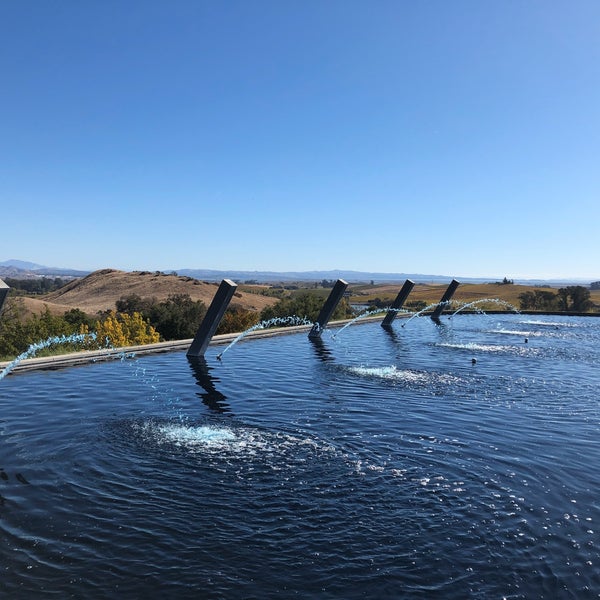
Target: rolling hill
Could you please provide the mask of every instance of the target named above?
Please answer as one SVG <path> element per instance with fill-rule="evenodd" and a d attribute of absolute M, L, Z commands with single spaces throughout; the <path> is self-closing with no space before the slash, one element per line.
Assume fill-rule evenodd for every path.
<path fill-rule="evenodd" d="M 200 300 L 208 306 L 212 300 L 218 287 L 217 283 L 204 282 L 188 277 L 158 272 L 127 272 L 109 269 L 92 272 L 85 277 L 73 281 L 56 291 L 37 298 L 27 298 L 27 304 L 31 311 L 34 307 L 33 303 L 37 303 L 42 309 L 45 303 L 53 313 L 60 312 L 63 306 L 63 312 L 73 308 L 77 308 L 93 316 L 99 311 L 115 309 L 115 304 L 120 298 L 134 294 L 144 298 L 154 298 L 160 302 L 175 294 L 187 294 L 195 301 Z M 231 304 L 250 310 L 258 311 L 277 302 L 277 299 L 251 293 L 236 292 Z"/>
<path fill-rule="evenodd" d="M 188 276 L 142 271 L 127 272 L 113 269 L 103 269 L 74 280 L 57 290 L 43 296 L 27 297 L 15 297 L 26 314 L 39 314 L 47 308 L 53 314 L 61 314 L 76 307 L 94 317 L 99 311 L 114 310 L 119 299 L 132 294 L 161 301 L 172 295 L 187 294 L 194 300 L 200 300 L 208 307 L 216 292 L 219 283 L 202 281 Z M 467 302 L 489 298 L 497 298 L 509 303 L 515 307 L 519 307 L 519 295 L 524 292 L 540 290 L 556 292 L 555 288 L 548 286 L 508 285 L 461 283 L 454 297 L 456 301 Z M 376 298 L 390 304 L 400 289 L 400 284 L 380 283 L 375 285 L 365 284 L 350 285 L 351 301 L 360 305 Z M 277 298 L 251 293 L 253 286 L 245 285 L 239 287 L 231 304 L 257 312 L 277 302 Z M 448 282 L 441 284 L 416 284 L 407 301 L 421 300 L 427 304 L 438 302 Z M 596 305 L 600 304 L 600 290 L 593 290 L 590 297 Z M 256 286 L 257 293 L 261 286 Z"/>

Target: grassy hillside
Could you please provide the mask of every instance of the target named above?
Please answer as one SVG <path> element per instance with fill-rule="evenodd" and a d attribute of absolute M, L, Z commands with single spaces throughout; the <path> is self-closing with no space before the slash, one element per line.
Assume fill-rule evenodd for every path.
<path fill-rule="evenodd" d="M 153 298 L 160 302 L 175 294 L 188 294 L 194 301 L 200 300 L 209 306 L 219 284 L 204 282 L 188 277 L 158 272 L 127 272 L 105 269 L 73 281 L 53 292 L 42 296 L 21 297 L 19 301 L 27 314 L 40 313 L 47 307 L 52 314 L 58 315 L 76 307 L 94 317 L 98 312 L 115 308 L 116 301 L 125 296 L 135 294 L 143 298 Z M 281 296 L 293 296 L 306 293 L 314 294 L 325 300 L 331 288 L 316 287 L 312 282 L 297 282 L 290 291 L 280 286 L 258 285 L 240 285 L 231 303 L 249 310 L 259 312 L 265 307 L 275 304 Z M 556 293 L 558 288 L 497 283 L 467 284 L 459 286 L 454 296 L 455 300 L 466 303 L 487 298 L 498 299 L 508 303 L 518 309 L 520 305 L 519 296 L 525 292 L 542 291 Z M 400 289 L 402 284 L 355 284 L 348 287 L 351 303 L 362 304 L 378 299 L 385 305 L 391 304 Z M 421 301 L 428 305 L 439 302 L 448 284 L 416 284 L 409 296 L 407 302 Z M 600 312 L 600 290 L 591 291 L 592 300 Z M 501 308 L 492 304 L 487 306 L 481 305 L 482 309 Z"/>
<path fill-rule="evenodd" d="M 75 280 L 55 291 L 48 294 L 24 299 L 27 309 L 31 313 L 40 313 L 47 305 L 53 314 L 61 314 L 75 307 L 93 316 L 100 311 L 115 309 L 115 303 L 123 297 L 134 294 L 144 298 L 153 298 L 159 301 L 166 300 L 170 295 L 187 294 L 195 301 L 200 300 L 208 306 L 216 293 L 219 284 L 200 281 L 192 278 L 158 272 L 127 272 L 107 269 L 94 272 L 84 278 Z M 231 303 L 249 310 L 258 311 L 277 302 L 277 298 L 272 298 L 252 293 L 237 291 Z"/>
<path fill-rule="evenodd" d="M 558 288 L 510 284 L 485 283 L 487 284 L 461 284 L 453 296 L 455 300 L 466 303 L 487 298 L 498 299 L 511 304 L 518 309 L 520 306 L 519 295 L 528 291 L 545 291 L 556 293 Z M 402 285 L 383 285 L 361 285 L 350 288 L 352 294 L 351 301 L 355 303 L 366 303 L 377 298 L 387 303 L 392 303 Z M 439 302 L 448 285 L 416 284 L 408 298 L 408 302 L 420 300 L 428 304 Z M 600 290 L 591 291 L 591 300 L 600 308 Z"/>

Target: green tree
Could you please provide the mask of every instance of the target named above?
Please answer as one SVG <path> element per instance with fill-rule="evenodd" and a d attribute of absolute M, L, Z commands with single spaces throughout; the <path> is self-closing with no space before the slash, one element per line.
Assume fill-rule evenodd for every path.
<path fill-rule="evenodd" d="M 580 286 L 566 286 L 568 287 L 558 289 L 557 293 L 543 290 L 528 291 L 519 295 L 520 305 L 521 309 L 526 310 L 552 311 L 573 312 L 588 312 L 593 306 L 589 291 L 586 287 Z"/>
<path fill-rule="evenodd" d="M 520 294 L 519 297 L 520 306 L 521 310 L 533 310 L 535 305 L 535 294 L 531 291 L 527 291 Z"/>
<path fill-rule="evenodd" d="M 592 308 L 593 304 L 590 298 L 590 292 L 586 287 L 580 286 L 568 286 L 565 288 L 559 288 L 558 293 L 564 307 L 562 310 L 573 312 L 586 312 Z M 571 302 L 567 302 L 569 298 Z"/>
<path fill-rule="evenodd" d="M 151 306 L 156 302 L 155 300 L 143 299 L 138 294 L 131 294 L 117 300 L 115 304 L 117 312 L 122 313 L 133 314 L 134 312 L 138 312 L 147 316 L 150 311 Z"/>
<path fill-rule="evenodd" d="M 0 356 L 4 359 L 11 359 L 26 351 L 32 344 L 42 342 L 50 338 L 60 336 L 68 336 L 79 332 L 80 324 L 70 321 L 62 315 L 52 315 L 47 305 L 41 314 L 26 317 L 21 298 L 10 300 L 4 308 L 0 322 Z M 41 356 L 78 349 L 75 345 L 63 345 L 58 348 L 52 347 L 39 351 L 37 355 Z"/>
<path fill-rule="evenodd" d="M 152 304 L 148 311 L 147 316 L 154 327 L 160 334 L 164 340 L 169 340 L 186 339 L 194 337 L 202 320 L 206 313 L 206 305 L 201 301 L 193 301 L 188 294 L 178 294 L 170 296 L 167 300 L 158 303 Z"/>
<path fill-rule="evenodd" d="M 117 312 L 129 314 L 140 313 L 159 333 L 162 339 L 167 340 L 187 339 L 194 336 L 206 312 L 206 305 L 201 301 L 193 301 L 188 294 L 175 294 L 160 302 L 153 298 L 142 298 L 136 294 L 130 294 L 119 299 L 116 303 Z"/>
<path fill-rule="evenodd" d="M 520 306 L 521 310 L 554 311 L 558 309 L 559 297 L 555 293 L 545 290 L 536 290 L 534 291 L 528 291 L 524 292 L 519 295 Z"/>
<path fill-rule="evenodd" d="M 259 321 L 259 315 L 257 312 L 248 310 L 236 305 L 232 305 L 225 312 L 217 330 L 217 334 L 234 333 L 242 332 L 257 324 Z"/>
<path fill-rule="evenodd" d="M 566 312 L 569 310 L 569 291 L 565 288 L 560 288 L 557 293 L 558 305 L 558 310 Z"/>
<path fill-rule="evenodd" d="M 378 297 L 374 298 L 368 302 L 369 306 L 369 309 L 380 308 L 384 308 L 389 306 L 390 302 L 387 300 L 382 299 Z"/>
<path fill-rule="evenodd" d="M 536 297 L 536 301 L 538 310 L 553 311 L 557 309 L 557 295 L 551 291 L 541 290 L 536 290 L 535 293 Z"/>
<path fill-rule="evenodd" d="M 38 295 L 47 293 L 53 291 L 62 287 L 68 283 L 68 281 L 58 278 L 42 277 L 38 279 L 24 279 L 5 278 L 5 282 L 16 295 L 28 294 L 33 295 Z"/>
<path fill-rule="evenodd" d="M 415 301 L 410 301 L 405 304 L 405 308 L 409 310 L 417 312 L 422 310 L 426 308 L 427 304 L 425 301 L 421 300 L 413 300 Z"/>
<path fill-rule="evenodd" d="M 295 316 L 306 319 L 312 322 L 316 321 L 324 302 L 323 298 L 317 294 L 303 293 L 293 297 L 281 299 L 278 303 L 273 306 L 265 308 L 261 313 L 261 320 L 268 320 L 277 317 L 282 317 Z M 353 313 L 346 298 L 344 298 L 338 305 L 332 317 L 333 320 L 337 320 L 352 317 Z"/>
<path fill-rule="evenodd" d="M 86 325 L 91 329 L 96 321 L 90 317 L 84 312 L 79 309 L 75 308 L 66 312 L 63 316 L 64 320 L 68 323 L 73 326 L 74 329 L 79 330 L 82 325 Z"/>
<path fill-rule="evenodd" d="M 9 295 L 0 317 L 0 357 L 3 359 L 10 359 L 15 357 L 27 349 L 29 344 L 25 338 L 23 323 L 24 304 L 21 298 L 14 298 Z"/>
<path fill-rule="evenodd" d="M 53 336 L 69 335 L 75 332 L 77 328 L 68 323 L 63 316 L 56 316 L 51 313 L 47 305 L 46 305 L 43 311 L 40 315 L 34 315 L 25 323 L 30 343 L 36 341 L 40 341 Z"/>

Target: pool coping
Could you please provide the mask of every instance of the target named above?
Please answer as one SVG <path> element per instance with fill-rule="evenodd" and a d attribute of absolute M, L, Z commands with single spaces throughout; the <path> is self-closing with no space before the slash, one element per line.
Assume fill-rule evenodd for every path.
<path fill-rule="evenodd" d="M 9 374 L 26 371 L 63 368 L 95 362 L 126 358 L 142 355 L 187 350 L 194 339 L 175 340 L 150 344 L 129 346 L 120 348 L 112 348 L 97 350 L 86 350 L 45 357 L 37 357 L 24 359 L 13 368 Z M 272 328 L 248 332 L 243 339 L 256 339 L 310 331 L 313 325 L 298 325 L 294 326 Z M 241 332 L 216 335 L 210 341 L 210 346 L 229 344 L 241 335 Z M 353 321 L 355 319 L 347 319 L 328 323 L 328 328 L 339 328 Z M 382 320 L 384 316 L 376 316 L 372 317 L 366 317 L 356 322 L 358 324 Z M 0 362 L 0 372 L 13 362 L 12 361 Z"/>
<path fill-rule="evenodd" d="M 112 349 L 88 350 L 46 357 L 37 357 L 24 359 L 13 368 L 9 374 L 32 370 L 55 369 L 97 362 L 131 357 L 141 355 L 187 350 L 192 343 L 193 338 L 181 340 L 176 340 L 143 345 L 138 345 Z M 310 331 L 313 326 L 309 324 L 265 329 L 247 332 L 243 339 L 256 339 Z M 355 318 L 329 322 L 327 328 L 340 328 L 352 322 L 356 325 L 384 320 L 385 314 L 380 314 L 357 319 Z M 593 316 L 600 317 L 600 313 L 577 313 L 528 311 L 524 310 L 518 313 L 524 315 L 569 316 Z M 225 345 L 230 343 L 244 332 L 214 335 L 209 345 Z M 0 365 L 1 372 L 14 361 L 2 361 Z M 501 314 L 507 312 L 490 310 L 486 314 Z M 397 318 L 407 318 L 413 315 L 401 313 Z M 470 311 L 464 311 L 460 314 L 474 314 Z M 427 312 L 422 316 L 430 316 Z"/>

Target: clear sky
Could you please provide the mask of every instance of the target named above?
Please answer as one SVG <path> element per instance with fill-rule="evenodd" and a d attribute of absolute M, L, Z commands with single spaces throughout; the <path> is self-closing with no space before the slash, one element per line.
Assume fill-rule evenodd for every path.
<path fill-rule="evenodd" d="M 211 0 L 1 0 L 0 13 L 0 261 L 15 258 L 51 266 L 87 269 L 159 270 L 193 268 L 290 271 L 341 269 L 468 276 L 600 279 L 600 2 L 596 0 L 507 0 L 500 2 L 452 0 Z"/>

